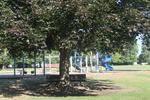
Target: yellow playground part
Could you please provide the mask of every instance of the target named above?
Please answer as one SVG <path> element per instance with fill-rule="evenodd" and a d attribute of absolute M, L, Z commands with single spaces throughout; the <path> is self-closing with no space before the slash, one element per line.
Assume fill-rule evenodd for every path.
<path fill-rule="evenodd" d="M 99 71 L 104 71 L 106 69 L 102 66 L 99 66 Z"/>

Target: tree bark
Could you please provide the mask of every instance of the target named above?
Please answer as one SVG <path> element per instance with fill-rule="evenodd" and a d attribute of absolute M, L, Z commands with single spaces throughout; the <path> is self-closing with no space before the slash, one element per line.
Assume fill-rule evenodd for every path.
<path fill-rule="evenodd" d="M 60 61 L 59 70 L 60 80 L 60 84 L 64 87 L 66 87 L 70 85 L 69 74 L 70 60 L 69 62 L 71 50 L 67 49 L 61 49 L 60 52 Z"/>

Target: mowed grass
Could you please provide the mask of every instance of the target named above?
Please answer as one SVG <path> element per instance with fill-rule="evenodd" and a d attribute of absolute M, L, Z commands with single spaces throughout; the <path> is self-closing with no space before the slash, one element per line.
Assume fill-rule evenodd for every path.
<path fill-rule="evenodd" d="M 8 68 L 6 69 L 0 70 L 0 75 L 13 75 L 14 73 L 14 69 L 12 68 Z M 57 73 L 58 71 L 58 69 L 56 68 L 52 68 L 52 70 L 49 68 L 45 68 L 45 70 L 46 74 L 53 73 L 51 72 Z M 32 74 L 31 71 L 34 71 L 34 68 L 24 68 L 24 70 L 28 73 L 26 74 L 31 75 Z M 43 68 L 36 68 L 36 73 L 39 74 L 43 74 Z M 18 71 L 23 69 L 21 68 L 16 68 L 15 71 L 16 69 L 16 74 L 19 75 L 20 73 L 20 71 Z"/>
<path fill-rule="evenodd" d="M 149 72 L 150 66 L 116 66 L 113 68 L 118 70 L 118 71 L 107 72 L 97 73 L 91 73 L 87 74 L 87 78 L 92 80 L 96 80 L 101 82 L 104 84 L 108 84 L 108 83 L 115 87 L 120 87 L 118 88 L 110 89 L 99 91 L 98 92 L 99 95 L 95 96 L 63 96 L 59 97 L 45 96 L 40 95 L 40 96 L 27 95 L 25 94 L 17 95 L 17 94 L 12 96 L 12 94 L 10 97 L 3 94 L 2 88 L 9 83 L 10 83 L 11 80 L 0 80 L 0 95 L 0 100 L 78 100 L 76 99 L 81 100 L 150 100 L 150 70 Z M 125 70 L 126 71 L 123 71 L 121 70 Z M 127 71 L 130 70 L 132 71 Z"/>
<path fill-rule="evenodd" d="M 149 70 L 150 72 L 150 65 L 123 65 L 113 66 L 112 64 L 113 69 L 117 71 L 142 71 L 147 70 L 148 71 Z M 13 75 L 14 73 L 14 69 L 12 68 L 6 68 L 8 69 L 0 70 L 0 75 Z M 58 73 L 59 69 L 58 67 L 54 68 L 46 68 L 45 71 L 46 69 L 46 74 L 54 73 Z M 27 71 L 27 74 L 31 74 L 31 71 L 34 71 L 34 68 L 26 68 L 23 70 Z M 42 74 L 43 73 L 43 69 L 41 68 L 36 68 L 36 73 L 38 74 Z M 19 71 L 17 70 L 22 70 L 22 68 L 16 68 L 16 74 L 20 75 L 19 74 Z M 93 67 L 93 70 L 97 69 Z M 105 70 L 105 68 L 102 69 Z M 90 70 L 90 67 L 89 68 Z"/>
<path fill-rule="evenodd" d="M 132 70 L 131 71 L 135 70 L 133 71 L 144 70 L 150 70 L 150 65 L 116 65 L 118 66 L 113 66 L 114 70 L 122 70 L 127 71 L 130 70 L 128 71 Z"/>

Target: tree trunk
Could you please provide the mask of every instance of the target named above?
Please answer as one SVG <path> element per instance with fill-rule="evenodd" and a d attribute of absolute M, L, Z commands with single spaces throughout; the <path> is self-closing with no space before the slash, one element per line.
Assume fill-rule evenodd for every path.
<path fill-rule="evenodd" d="M 59 68 L 60 82 L 61 87 L 66 87 L 70 86 L 69 74 L 70 60 L 69 62 L 71 50 L 65 49 L 61 49 L 60 52 L 60 63 Z"/>

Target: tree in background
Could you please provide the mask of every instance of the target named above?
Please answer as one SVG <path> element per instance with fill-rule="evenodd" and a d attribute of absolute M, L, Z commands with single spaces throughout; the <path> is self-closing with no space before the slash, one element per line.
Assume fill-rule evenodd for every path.
<path fill-rule="evenodd" d="M 137 58 L 138 48 L 136 44 L 135 44 L 129 48 L 128 49 L 128 50 L 122 53 L 122 57 L 121 60 L 122 58 L 122 63 L 127 64 L 134 64 L 132 63 L 137 62 Z"/>
<path fill-rule="evenodd" d="M 122 62 L 121 57 L 123 56 L 119 53 L 117 52 L 113 54 L 112 55 L 112 63 L 118 65 L 116 64 L 121 64 Z"/>
<path fill-rule="evenodd" d="M 139 64 L 146 63 L 150 64 L 150 51 L 147 49 L 150 48 L 146 46 L 148 45 L 142 45 L 142 51 L 138 58 L 138 62 Z"/>
<path fill-rule="evenodd" d="M 0 49 L 0 69 L 4 69 L 8 67 L 8 65 L 10 65 L 12 61 L 8 51 L 7 49 Z"/>
<path fill-rule="evenodd" d="M 141 28 L 141 32 L 144 33 L 145 33 L 147 34 L 143 34 L 141 37 L 142 41 L 142 51 L 138 58 L 138 62 L 139 64 L 146 63 L 150 64 L 150 37 L 149 39 L 150 33 L 150 9 L 145 9 L 143 12 L 143 14 L 145 18 L 146 22 L 145 20 L 145 24 L 144 22 L 143 25 L 144 27 Z"/>
<path fill-rule="evenodd" d="M 122 52 L 121 53 L 117 52 L 112 55 L 112 63 L 115 64 L 128 64 L 126 65 L 130 64 L 134 64 L 132 63 L 137 62 L 137 57 L 138 49 L 136 44 L 133 45 L 129 47 L 129 48 Z"/>

